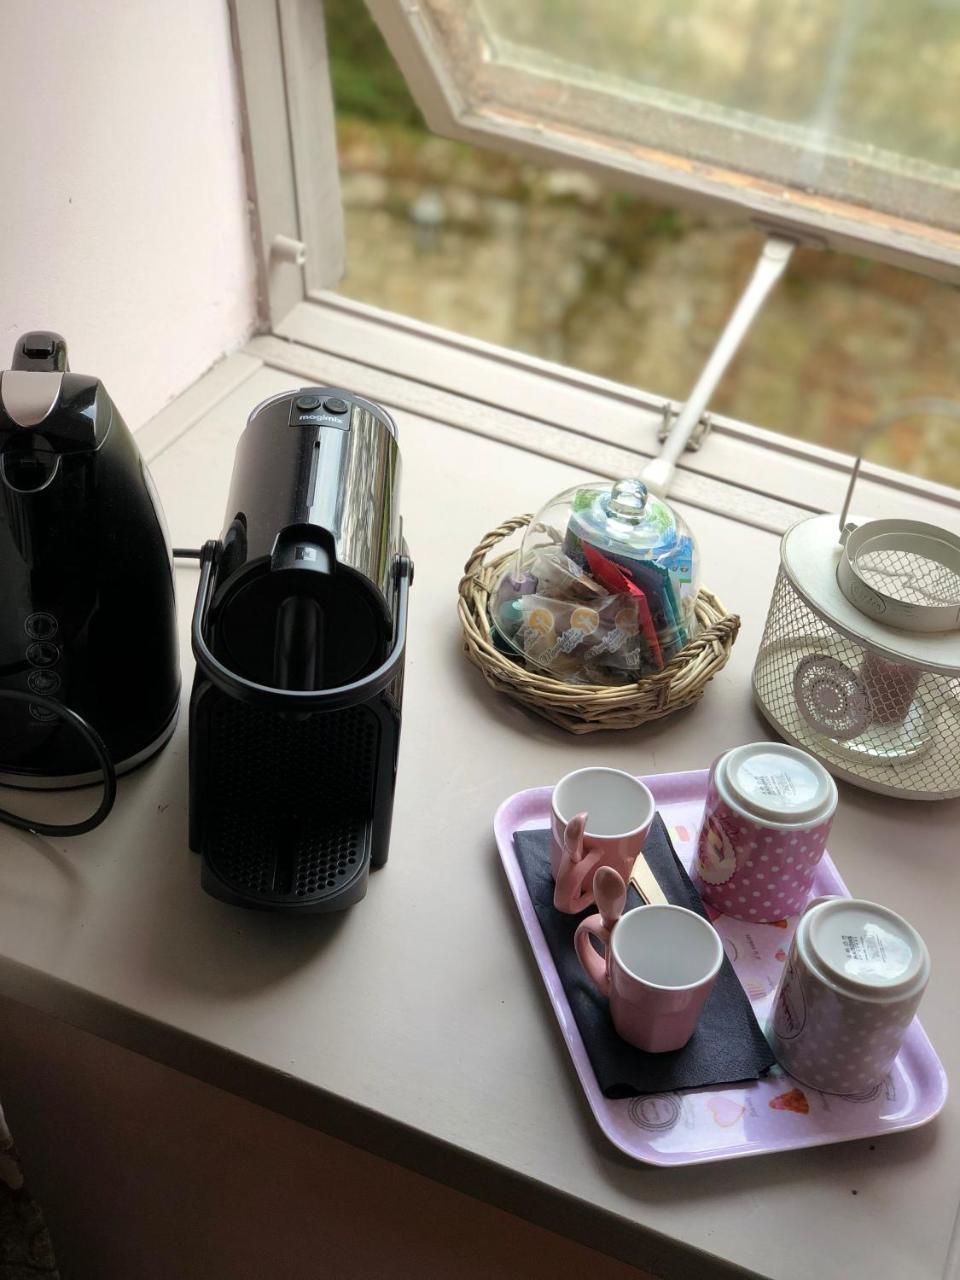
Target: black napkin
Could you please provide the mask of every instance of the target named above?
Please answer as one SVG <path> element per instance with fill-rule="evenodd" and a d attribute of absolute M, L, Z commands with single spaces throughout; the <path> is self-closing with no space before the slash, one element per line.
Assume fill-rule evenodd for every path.
<path fill-rule="evenodd" d="M 514 838 L 519 865 L 563 987 L 602 1091 L 610 1099 L 757 1079 L 776 1063 L 734 969 L 726 957 L 691 1041 L 681 1050 L 651 1055 L 632 1046 L 616 1035 L 607 1002 L 585 975 L 576 956 L 573 939 L 579 921 L 596 911 L 593 907 L 574 917 L 557 911 L 553 905 L 553 882 L 550 872 L 550 834 L 548 830 L 516 831 Z M 669 902 L 687 907 L 706 917 L 700 897 L 677 858 L 659 815 L 646 841 L 644 855 Z M 625 909 L 640 905 L 641 899 L 631 885 Z"/>

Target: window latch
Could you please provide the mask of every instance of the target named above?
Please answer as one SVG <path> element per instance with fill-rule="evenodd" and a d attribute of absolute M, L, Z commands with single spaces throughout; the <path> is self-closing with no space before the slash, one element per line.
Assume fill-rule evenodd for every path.
<path fill-rule="evenodd" d="M 276 234 L 271 244 L 270 253 L 272 260 L 290 263 L 296 266 L 303 266 L 306 261 L 306 246 L 302 241 L 282 234 Z"/>

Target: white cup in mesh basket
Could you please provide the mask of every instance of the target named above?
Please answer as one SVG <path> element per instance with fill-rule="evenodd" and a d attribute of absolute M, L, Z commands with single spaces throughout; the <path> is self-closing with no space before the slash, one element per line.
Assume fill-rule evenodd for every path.
<path fill-rule="evenodd" d="M 781 541 L 781 564 L 754 672 L 753 687 L 760 710 L 784 737 L 813 754 L 836 775 L 873 790 L 913 798 L 960 797 L 960 539 L 950 531 L 924 522 L 897 519 L 847 520 L 861 459 L 857 456 L 840 519 L 829 515 L 812 516 L 791 527 Z M 872 435 L 908 413 L 928 412 L 960 417 L 960 404 L 924 400 L 884 416 L 866 435 Z"/>

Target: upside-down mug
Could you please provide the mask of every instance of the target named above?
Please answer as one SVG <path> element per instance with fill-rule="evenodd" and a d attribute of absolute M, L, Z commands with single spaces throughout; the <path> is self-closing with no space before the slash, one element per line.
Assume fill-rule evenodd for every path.
<path fill-rule="evenodd" d="M 564 913 L 579 913 L 594 902 L 592 887 L 594 874 L 600 866 L 611 866 L 627 882 L 635 860 L 642 850 L 656 812 L 655 798 L 645 784 L 626 772 L 606 767 L 591 767 L 570 772 L 555 785 L 551 803 L 551 870 L 555 883 L 554 906 Z"/>
<path fill-rule="evenodd" d="M 826 898 L 811 902 L 798 925 L 773 1004 L 768 1036 L 777 1061 L 797 1080 L 821 1091 L 840 1094 L 857 1094 L 878 1084 L 890 1070 L 925 990 L 930 972 L 929 954 L 920 934 L 904 919 L 890 909 L 860 899 Z"/>
<path fill-rule="evenodd" d="M 837 787 L 831 775 L 817 760 L 798 748 L 770 741 L 736 747 L 717 759 L 711 768 L 693 878 L 703 901 L 722 913 L 753 922 L 772 922 L 801 912 L 807 903 L 818 864 L 823 856 L 837 803 Z"/>

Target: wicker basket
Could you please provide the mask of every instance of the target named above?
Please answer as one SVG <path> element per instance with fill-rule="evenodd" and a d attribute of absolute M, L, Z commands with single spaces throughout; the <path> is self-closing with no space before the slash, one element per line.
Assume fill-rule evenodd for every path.
<path fill-rule="evenodd" d="M 487 603 L 501 567 L 512 553 L 505 553 L 487 562 L 487 554 L 500 542 L 529 523 L 531 515 L 510 519 L 486 535 L 470 556 L 459 586 L 458 611 L 463 631 L 465 652 L 490 686 L 569 732 L 580 734 L 606 729 L 633 728 L 698 702 L 709 680 L 726 665 L 741 624 L 738 615 L 729 614 L 713 594 L 702 588 L 697 598 L 696 614 L 702 630 L 662 671 L 639 679 L 636 683 L 615 687 L 567 684 L 538 670 L 530 669 L 500 653 L 492 642 Z"/>

